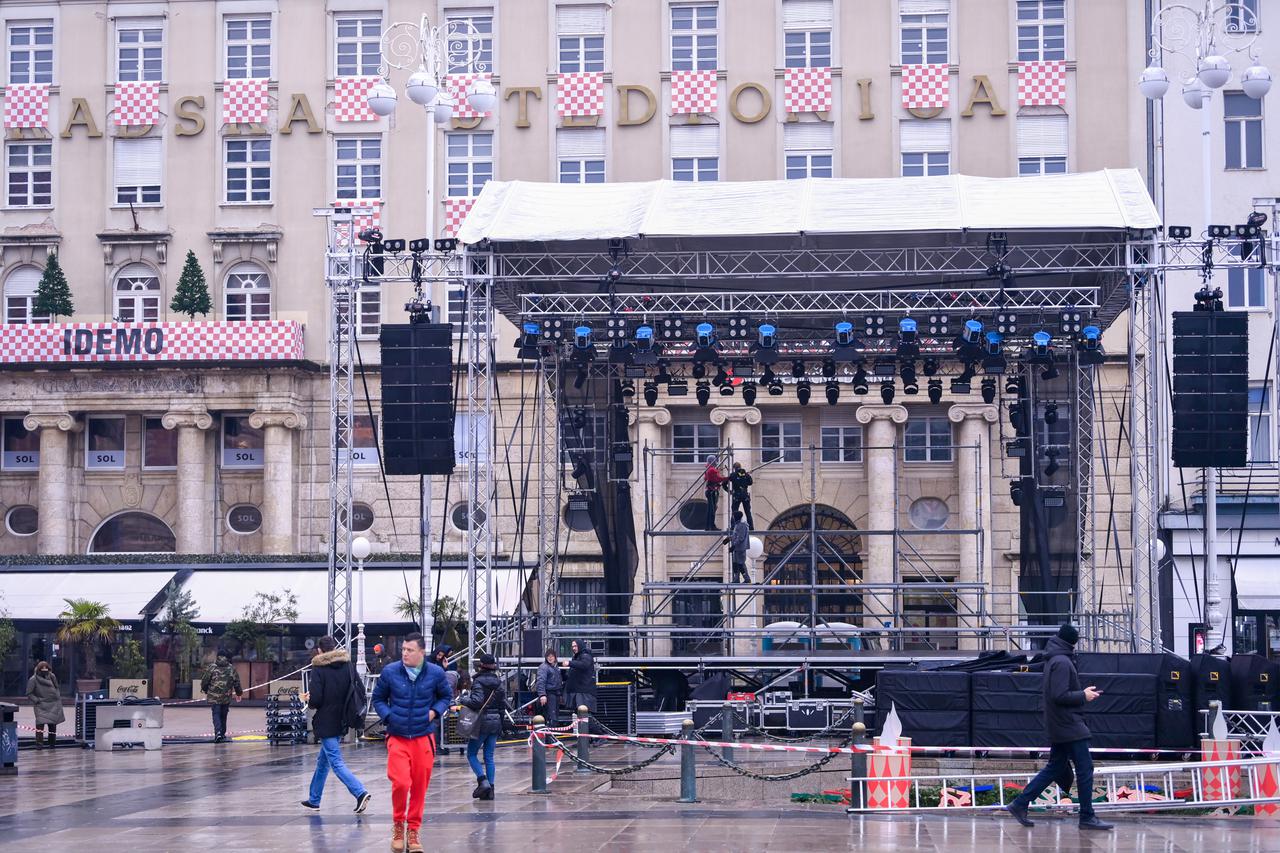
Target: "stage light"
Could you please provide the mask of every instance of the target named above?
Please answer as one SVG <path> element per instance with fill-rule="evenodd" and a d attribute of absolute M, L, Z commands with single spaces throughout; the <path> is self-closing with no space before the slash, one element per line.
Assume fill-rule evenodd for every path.
<path fill-rule="evenodd" d="M 962 346 L 966 346 L 976 347 L 981 345 L 983 338 L 984 327 L 981 321 L 974 319 L 969 319 L 965 321 L 964 328 L 956 343 L 956 349 Z"/>
<path fill-rule="evenodd" d="M 881 382 L 880 389 L 880 393 L 883 403 L 887 405 L 892 403 L 895 395 L 895 388 L 892 380 L 886 380 Z"/>
<path fill-rule="evenodd" d="M 751 406 L 755 404 L 757 397 L 757 385 L 753 382 L 745 382 L 742 390 L 743 400 L 746 405 Z"/>
<path fill-rule="evenodd" d="M 1021 379 L 1017 376 L 1010 376 L 1006 379 L 1005 386 L 1005 393 L 1012 395 L 1020 395 L 1021 389 Z"/>
<path fill-rule="evenodd" d="M 986 333 L 984 348 L 984 352 L 989 357 L 997 357 L 1002 355 L 1003 349 L 1003 333 L 996 331 L 990 331 Z"/>
<path fill-rule="evenodd" d="M 855 372 L 852 380 L 853 390 L 856 396 L 866 395 L 869 391 L 869 386 L 867 374 L 863 367 L 859 365 Z"/>
<path fill-rule="evenodd" d="M 524 348 L 536 348 L 539 344 L 541 339 L 542 329 L 540 324 L 536 322 L 524 322 L 522 325 L 522 337 L 520 346 Z"/>
<path fill-rule="evenodd" d="M 644 400 L 648 406 L 655 406 L 658 396 L 658 382 L 650 380 L 644 383 L 643 392 Z"/>
<path fill-rule="evenodd" d="M 929 318 L 927 331 L 930 336 L 944 338 L 948 336 L 950 332 L 950 319 L 948 315 L 942 314 L 932 314 Z"/>
<path fill-rule="evenodd" d="M 806 367 L 803 361 L 799 360 L 792 361 L 791 371 L 792 377 L 798 379 L 803 378 L 806 374 Z"/>
<path fill-rule="evenodd" d="M 1018 435 L 1027 435 L 1029 432 L 1027 426 L 1025 414 L 1025 404 L 1022 400 L 1010 405 L 1008 409 L 1008 415 L 1010 423 Z"/>
<path fill-rule="evenodd" d="M 1192 228 L 1189 226 L 1167 226 L 1167 233 L 1170 239 L 1177 240 L 1182 240 L 1189 239 L 1192 235 Z"/>
<path fill-rule="evenodd" d="M 1058 456 L 1059 452 L 1057 448 L 1053 447 L 1048 447 L 1045 452 L 1048 459 L 1048 463 L 1044 470 L 1045 477 L 1052 477 L 1060 470 L 1060 466 L 1058 462 Z"/>
<path fill-rule="evenodd" d="M 1021 506 L 1024 493 L 1021 480 L 1016 480 L 1011 482 L 1010 487 L 1010 496 L 1014 505 L 1019 507 Z"/>
<path fill-rule="evenodd" d="M 661 337 L 665 340 L 680 339 L 684 338 L 683 320 L 679 318 L 666 318 L 661 323 Z"/>
<path fill-rule="evenodd" d="M 1088 325 L 1081 330 L 1078 340 L 1079 361 L 1083 365 L 1097 365 L 1103 363 L 1105 357 L 1101 345 L 1101 329 L 1095 325 Z"/>
<path fill-rule="evenodd" d="M 770 366 L 765 366 L 762 372 L 760 383 L 767 386 L 773 383 L 775 379 L 775 375 Z"/>
<path fill-rule="evenodd" d="M 662 384 L 670 383 L 672 379 L 669 369 L 669 364 L 664 361 L 659 363 L 658 370 L 655 376 L 655 381 Z"/>
<path fill-rule="evenodd" d="M 719 393 L 721 397 L 730 397 L 735 393 L 735 389 L 733 383 L 727 380 L 719 386 Z"/>
<path fill-rule="evenodd" d="M 716 387 L 720 388 L 729 382 L 727 371 L 723 365 L 717 365 L 717 371 L 711 383 Z"/>
<path fill-rule="evenodd" d="M 705 322 L 697 325 L 695 330 L 696 336 L 696 342 L 698 347 L 704 349 L 712 347 L 715 342 L 715 334 L 713 325 Z"/>
<path fill-rule="evenodd" d="M 941 379 L 934 378 L 929 380 L 927 386 L 927 393 L 930 403 L 935 404 L 940 404 L 943 394 L 943 385 Z"/>
<path fill-rule="evenodd" d="M 769 395 L 775 397 L 784 395 L 784 387 L 781 379 L 775 376 L 769 382 L 767 388 Z"/>
<path fill-rule="evenodd" d="M 835 340 L 837 346 L 845 347 L 853 345 L 854 339 L 853 324 L 847 321 L 840 321 L 835 324 Z"/>
<path fill-rule="evenodd" d="M 810 402 L 811 392 L 811 384 L 806 379 L 797 384 L 796 389 L 797 399 L 800 405 L 805 406 Z"/>
<path fill-rule="evenodd" d="M 586 382 L 588 377 L 588 370 L 584 367 L 579 367 L 577 370 L 573 385 L 574 389 L 581 389 Z"/>
<path fill-rule="evenodd" d="M 865 318 L 865 335 L 868 337 L 881 337 L 884 335 L 885 319 L 882 315 L 872 315 Z"/>
<path fill-rule="evenodd" d="M 922 370 L 924 376 L 929 377 L 937 375 L 939 368 L 939 363 L 937 359 L 932 357 L 929 357 L 924 360 Z"/>
<path fill-rule="evenodd" d="M 903 384 L 903 393 L 909 395 L 915 395 L 919 393 L 919 387 L 915 368 L 913 364 L 909 362 L 903 364 L 900 370 L 900 374 Z"/>
<path fill-rule="evenodd" d="M 899 320 L 899 337 L 902 342 L 907 343 L 916 343 L 918 324 L 913 318 L 905 317 Z"/>
<path fill-rule="evenodd" d="M 402 239 L 384 239 L 383 244 L 384 250 L 388 253 L 396 254 L 405 251 L 406 247 L 406 240 Z"/>
<path fill-rule="evenodd" d="M 381 243 L 383 240 L 383 233 L 377 227 L 369 227 L 358 232 L 358 239 L 362 242 L 371 244 L 376 243 Z"/>
<path fill-rule="evenodd" d="M 414 254 L 420 254 L 431 250 L 431 240 L 428 238 L 417 238 L 409 242 L 409 251 Z"/>
<path fill-rule="evenodd" d="M 1044 419 L 1044 423 L 1051 425 L 1057 423 L 1059 419 L 1058 404 L 1055 402 L 1049 402 L 1045 404 Z"/>
<path fill-rule="evenodd" d="M 1033 355 L 1040 358 L 1049 357 L 1051 353 L 1052 341 L 1052 335 L 1043 329 L 1034 333 L 1032 337 Z"/>
<path fill-rule="evenodd" d="M 623 278 L 623 271 L 621 266 L 615 263 L 609 269 L 606 274 L 606 278 L 609 283 L 617 283 Z"/>
<path fill-rule="evenodd" d="M 840 390 L 839 383 L 835 381 L 828 381 L 825 385 L 825 393 L 827 401 L 829 405 L 837 405 L 840 395 Z"/>
<path fill-rule="evenodd" d="M 981 383 L 981 396 L 984 403 L 991 404 L 995 401 L 997 390 L 996 381 L 990 377 L 985 377 Z"/>
<path fill-rule="evenodd" d="M 1018 327 L 1018 316 L 1014 313 L 1009 313 L 1002 311 L 996 315 L 996 330 L 1002 335 L 1012 335 L 1017 333 Z"/>
<path fill-rule="evenodd" d="M 584 350 L 591 349 L 593 345 L 592 336 L 592 327 L 585 325 L 578 325 L 574 331 L 574 347 L 579 350 Z"/>
<path fill-rule="evenodd" d="M 710 397 L 710 384 L 704 380 L 697 381 L 695 393 L 697 401 L 700 406 L 704 406 L 708 405 Z"/>
<path fill-rule="evenodd" d="M 1049 381 L 1056 379 L 1060 376 L 1056 363 L 1054 362 L 1052 354 L 1049 355 L 1047 365 L 1040 375 L 1042 380 Z"/>
<path fill-rule="evenodd" d="M 620 392 L 624 400 L 630 400 L 635 394 L 634 382 L 630 380 L 624 380 L 621 384 Z"/>
<path fill-rule="evenodd" d="M 971 382 L 975 375 L 976 371 L 975 362 L 966 362 L 963 370 L 961 374 L 951 380 L 950 389 L 953 395 L 969 394 L 972 390 L 971 386 Z"/>
<path fill-rule="evenodd" d="M 1245 224 L 1236 226 L 1236 236 L 1243 238 L 1239 252 L 1242 260 L 1251 260 L 1256 247 L 1261 247 L 1262 226 L 1267 222 L 1267 214 L 1257 211 L 1250 213 Z"/>
<path fill-rule="evenodd" d="M 438 252 L 449 253 L 456 251 L 458 244 L 457 238 L 439 238 L 434 241 L 435 250 Z"/>
<path fill-rule="evenodd" d="M 667 392 L 668 396 L 688 396 L 688 382 L 682 378 L 678 380 L 672 380 L 667 383 Z"/>
<path fill-rule="evenodd" d="M 635 329 L 634 336 L 634 344 L 637 349 L 644 350 L 651 350 L 654 345 L 654 331 L 653 327 L 647 324 L 642 324 Z"/>
<path fill-rule="evenodd" d="M 823 377 L 829 379 L 835 377 L 837 369 L 835 361 L 832 359 L 827 359 L 822 362 L 822 366 L 821 368 Z"/>
<path fill-rule="evenodd" d="M 1231 226 L 1225 225 L 1208 225 L 1208 236 L 1212 239 L 1224 239 L 1232 236 L 1233 230 Z"/>
<path fill-rule="evenodd" d="M 1059 331 L 1065 335 L 1075 334 L 1081 330 L 1082 322 L 1082 313 L 1077 309 L 1069 307 L 1061 312 L 1059 316 Z"/>
<path fill-rule="evenodd" d="M 692 368 L 692 375 L 694 379 L 703 379 L 706 374 L 705 362 L 695 362 Z"/>
<path fill-rule="evenodd" d="M 758 346 L 762 349 L 773 349 L 777 345 L 776 328 L 774 325 L 765 323 L 759 326 L 757 332 L 757 338 Z"/>

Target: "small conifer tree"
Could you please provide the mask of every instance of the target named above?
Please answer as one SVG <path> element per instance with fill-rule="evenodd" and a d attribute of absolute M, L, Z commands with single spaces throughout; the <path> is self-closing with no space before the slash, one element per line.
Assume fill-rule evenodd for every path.
<path fill-rule="evenodd" d="M 187 315 L 193 319 L 197 314 L 207 315 L 211 309 L 210 297 L 204 273 L 193 251 L 189 249 L 170 308 L 175 312 Z"/>
<path fill-rule="evenodd" d="M 66 278 L 56 254 L 51 254 L 48 259 L 38 286 L 32 312 L 37 316 L 70 317 L 73 313 L 73 306 L 71 292 Z"/>

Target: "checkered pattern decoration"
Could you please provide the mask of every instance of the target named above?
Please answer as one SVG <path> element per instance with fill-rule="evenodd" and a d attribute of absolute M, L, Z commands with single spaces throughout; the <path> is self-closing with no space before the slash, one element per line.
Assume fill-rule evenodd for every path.
<path fill-rule="evenodd" d="M 49 86 L 45 84 L 9 84 L 5 89 L 4 95 L 5 101 L 4 128 L 42 128 L 47 127 L 49 116 Z"/>
<path fill-rule="evenodd" d="M 223 86 L 223 103 L 222 118 L 224 124 L 249 124 L 265 122 L 268 116 L 269 105 L 268 80 L 260 78 L 248 79 L 225 80 Z"/>
<path fill-rule="evenodd" d="M 1066 65 L 1064 61 L 1029 61 L 1019 63 L 1019 77 L 1018 94 L 1020 106 L 1060 106 L 1066 104 Z"/>
<path fill-rule="evenodd" d="M 716 72 L 712 70 L 672 71 L 670 83 L 670 111 L 672 115 L 692 114 L 711 115 L 718 111 L 718 85 Z"/>
<path fill-rule="evenodd" d="M 907 109 L 945 108 L 949 105 L 950 91 L 950 76 L 949 65 L 945 64 L 903 65 L 901 74 L 902 96 L 902 108 Z"/>
<path fill-rule="evenodd" d="M 350 76 L 335 78 L 334 95 L 334 117 L 337 122 L 354 122 L 375 121 L 380 118 L 368 107 L 367 94 L 371 87 L 380 79 L 376 76 Z"/>
<path fill-rule="evenodd" d="M 445 198 L 445 221 L 441 237 L 455 237 L 476 200 L 473 196 L 472 198 Z"/>
<path fill-rule="evenodd" d="M 557 83 L 557 113 L 558 117 L 599 116 L 603 114 L 605 106 L 604 75 L 600 72 L 577 72 L 560 74 Z"/>
<path fill-rule="evenodd" d="M 488 117 L 492 113 L 479 113 L 470 106 L 467 100 L 467 93 L 472 83 L 478 79 L 491 80 L 491 73 L 486 72 L 482 73 L 463 73 L 446 75 L 445 88 L 454 101 L 453 117 L 459 119 L 473 119 L 479 117 Z"/>
<path fill-rule="evenodd" d="M 167 323 L 106 323 L 10 324 L 0 325 L 0 363 L 65 363 L 296 360 L 303 357 L 303 324 L 291 321 L 209 322 L 191 321 Z"/>
<path fill-rule="evenodd" d="M 381 228 L 381 208 L 383 204 L 382 200 L 337 200 L 331 206 L 335 208 L 368 207 L 373 208 L 373 213 L 354 214 L 353 221 L 354 229 L 357 234 L 364 229 L 372 227 Z M 336 241 L 336 248 L 345 249 L 351 244 L 351 235 L 345 225 L 337 226 Z"/>
<path fill-rule="evenodd" d="M 114 125 L 119 126 L 144 126 L 155 125 L 159 119 L 159 82 L 128 81 L 130 82 L 116 82 L 114 94 Z"/>
<path fill-rule="evenodd" d="M 831 68 L 822 68 L 786 68 L 784 82 L 784 112 L 795 114 L 831 111 L 833 103 L 833 88 Z"/>

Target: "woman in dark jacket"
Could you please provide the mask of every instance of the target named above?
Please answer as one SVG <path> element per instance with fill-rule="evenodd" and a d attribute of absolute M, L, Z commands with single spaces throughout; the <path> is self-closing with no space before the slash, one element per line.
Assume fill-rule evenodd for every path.
<path fill-rule="evenodd" d="M 26 695 L 33 707 L 36 724 L 36 741 L 38 750 L 44 747 L 44 729 L 48 727 L 48 743 L 50 747 L 56 746 L 56 727 L 65 720 L 58 681 L 47 661 L 39 661 L 27 685 Z"/>
<path fill-rule="evenodd" d="M 331 770 L 344 785 L 355 799 L 355 814 L 363 813 L 371 797 L 362 782 L 346 765 L 341 750 L 341 739 L 347 730 L 348 695 L 353 679 L 359 678 L 345 649 L 337 647 L 336 641 L 330 635 L 320 638 L 317 644 L 318 653 L 312 659 L 310 678 L 310 691 L 306 696 L 307 706 L 315 711 L 312 724 L 316 740 L 321 746 L 306 800 L 301 803 L 304 808 L 318 811 L 328 774 Z"/>
<path fill-rule="evenodd" d="M 502 715 L 506 708 L 506 689 L 497 671 L 497 661 L 491 654 L 482 654 L 479 659 L 478 669 L 469 692 L 460 702 L 468 708 L 479 713 L 479 717 L 468 741 L 467 752 L 468 761 L 479 782 L 472 797 L 483 800 L 492 800 L 494 796 L 494 781 L 495 777 L 494 754 L 498 737 L 502 730 Z M 483 768 L 477 756 L 483 746 Z"/>

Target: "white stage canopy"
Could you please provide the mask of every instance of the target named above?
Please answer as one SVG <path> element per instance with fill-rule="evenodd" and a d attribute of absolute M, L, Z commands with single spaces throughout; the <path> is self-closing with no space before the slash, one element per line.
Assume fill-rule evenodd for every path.
<path fill-rule="evenodd" d="M 1162 224 L 1140 173 L 1133 168 L 1084 173 L 989 179 L 962 175 L 914 178 L 864 179 L 809 179 L 785 181 L 690 183 L 665 180 L 639 183 L 567 184 L 489 181 L 482 190 L 458 235 L 462 242 L 545 242 L 644 237 L 722 237 L 960 231 L 1152 229 Z"/>

